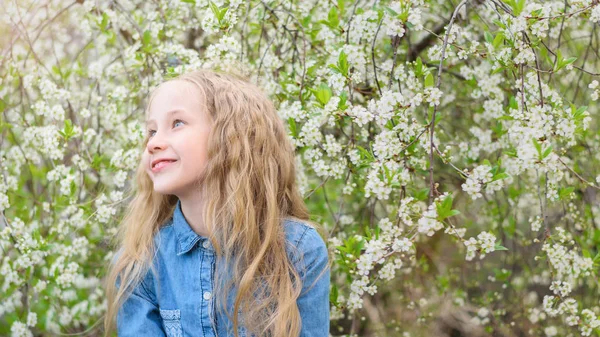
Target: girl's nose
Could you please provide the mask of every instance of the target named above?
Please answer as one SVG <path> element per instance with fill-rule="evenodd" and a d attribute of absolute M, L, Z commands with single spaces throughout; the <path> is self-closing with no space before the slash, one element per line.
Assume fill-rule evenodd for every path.
<path fill-rule="evenodd" d="M 148 151 L 152 153 L 152 151 L 165 149 L 166 143 L 166 142 L 162 135 L 157 132 L 155 132 L 155 133 L 149 140 L 147 144 L 147 147 Z"/>

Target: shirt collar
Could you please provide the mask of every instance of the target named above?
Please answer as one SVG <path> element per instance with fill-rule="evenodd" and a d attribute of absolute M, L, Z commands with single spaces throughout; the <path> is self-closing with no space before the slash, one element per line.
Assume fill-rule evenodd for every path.
<path fill-rule="evenodd" d="M 191 250 L 195 246 L 198 241 L 201 241 L 201 247 L 206 250 L 211 251 L 210 242 L 208 238 L 195 233 L 186 220 L 182 212 L 181 207 L 181 203 L 178 199 L 173 215 L 173 224 L 177 239 L 177 256 L 184 254 Z"/>

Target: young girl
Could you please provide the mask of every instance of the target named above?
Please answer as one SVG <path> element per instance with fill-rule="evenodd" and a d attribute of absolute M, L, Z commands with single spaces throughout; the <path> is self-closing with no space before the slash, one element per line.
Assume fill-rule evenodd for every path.
<path fill-rule="evenodd" d="M 118 232 L 118 251 L 112 260 L 106 283 L 108 307 L 105 323 L 106 336 L 113 332 L 115 317 L 118 336 L 274 336 L 329 336 L 329 303 L 330 265 L 326 246 L 314 223 L 310 222 L 306 206 L 296 184 L 294 151 L 283 124 L 272 103 L 258 87 L 233 74 L 204 70 L 187 73 L 163 83 L 151 94 L 146 113 L 147 131 L 142 158 L 135 175 L 134 194 Z"/>

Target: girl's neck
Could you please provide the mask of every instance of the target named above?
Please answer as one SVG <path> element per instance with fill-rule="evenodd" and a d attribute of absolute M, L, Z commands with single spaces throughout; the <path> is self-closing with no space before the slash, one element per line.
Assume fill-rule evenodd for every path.
<path fill-rule="evenodd" d="M 197 197 L 192 199 L 190 198 L 180 198 L 181 208 L 182 213 L 185 219 L 194 232 L 199 235 L 204 237 L 208 237 L 210 233 L 204 223 L 202 215 L 203 198 Z"/>

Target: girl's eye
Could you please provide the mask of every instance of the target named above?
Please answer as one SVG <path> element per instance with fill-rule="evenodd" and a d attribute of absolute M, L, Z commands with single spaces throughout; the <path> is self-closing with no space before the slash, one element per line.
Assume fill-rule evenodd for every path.
<path fill-rule="evenodd" d="M 155 130 L 148 130 L 148 137 L 151 137 L 152 136 L 152 132 L 155 132 Z M 173 125 L 177 124 L 178 122 L 185 123 L 181 120 L 177 119 L 175 121 L 174 119 Z"/>

